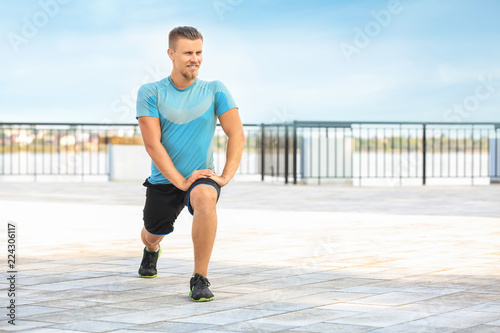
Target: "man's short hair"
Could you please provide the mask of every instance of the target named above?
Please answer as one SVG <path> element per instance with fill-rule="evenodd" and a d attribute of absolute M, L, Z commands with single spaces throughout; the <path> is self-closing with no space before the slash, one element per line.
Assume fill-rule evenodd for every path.
<path fill-rule="evenodd" d="M 187 39 L 194 40 L 201 39 L 203 42 L 203 37 L 202 35 L 196 28 L 188 26 L 180 26 L 171 30 L 169 34 L 169 48 L 173 49 L 175 52 L 176 44 L 177 40 L 181 38 L 185 38 Z"/>

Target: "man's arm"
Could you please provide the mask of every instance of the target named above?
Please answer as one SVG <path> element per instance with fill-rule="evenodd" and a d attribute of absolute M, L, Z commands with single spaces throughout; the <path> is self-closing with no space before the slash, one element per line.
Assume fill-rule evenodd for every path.
<path fill-rule="evenodd" d="M 200 178 L 206 178 L 215 174 L 211 169 L 198 170 L 194 171 L 186 180 L 175 167 L 170 157 L 161 142 L 161 132 L 160 119 L 156 117 L 148 117 L 144 116 L 138 118 L 139 125 L 146 150 L 156 166 L 165 177 L 168 180 L 175 186 L 186 192 L 194 181 Z"/>
<path fill-rule="evenodd" d="M 220 116 L 219 119 L 221 126 L 228 138 L 226 157 L 226 162 L 221 176 L 215 175 L 210 177 L 218 183 L 221 187 L 226 185 L 233 177 L 239 166 L 245 141 L 243 128 L 237 108 L 233 108 Z"/>

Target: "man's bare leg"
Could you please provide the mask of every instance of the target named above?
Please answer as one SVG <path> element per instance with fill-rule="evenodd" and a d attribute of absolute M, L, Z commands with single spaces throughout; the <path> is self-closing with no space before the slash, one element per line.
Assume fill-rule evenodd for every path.
<path fill-rule="evenodd" d="M 160 255 L 159 244 L 164 236 L 160 236 L 154 235 L 150 233 L 143 227 L 141 234 L 141 238 L 143 242 L 146 247 L 143 251 L 143 256 L 140 267 L 138 272 L 141 277 L 152 278 L 157 276 L 157 268 L 156 270 L 157 261 Z"/>
<path fill-rule="evenodd" d="M 141 232 L 141 238 L 143 243 L 146 247 L 149 252 L 154 252 L 158 250 L 159 248 L 159 244 L 162 240 L 165 237 L 163 236 L 154 235 L 150 233 L 143 227 L 142 231 Z"/>
<path fill-rule="evenodd" d="M 194 254 L 194 274 L 198 273 L 205 277 L 207 276 L 208 265 L 210 260 L 215 239 L 217 227 L 217 215 L 216 211 L 217 191 L 212 185 L 198 185 L 191 191 L 190 198 L 190 202 L 194 212 L 193 216 L 192 235 Z"/>

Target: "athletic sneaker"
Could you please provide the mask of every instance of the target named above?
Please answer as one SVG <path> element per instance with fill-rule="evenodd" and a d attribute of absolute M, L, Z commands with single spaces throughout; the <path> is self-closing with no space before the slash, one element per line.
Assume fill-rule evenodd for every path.
<path fill-rule="evenodd" d="M 193 301 L 201 302 L 204 301 L 209 301 L 213 300 L 214 296 L 208 288 L 210 284 L 207 278 L 198 273 L 190 279 L 190 295 Z"/>
<path fill-rule="evenodd" d="M 157 276 L 157 272 L 156 265 L 161 253 L 161 249 L 160 247 L 158 251 L 153 252 L 149 252 L 146 247 L 144 249 L 143 258 L 138 272 L 141 277 L 148 278 L 153 278 Z"/>

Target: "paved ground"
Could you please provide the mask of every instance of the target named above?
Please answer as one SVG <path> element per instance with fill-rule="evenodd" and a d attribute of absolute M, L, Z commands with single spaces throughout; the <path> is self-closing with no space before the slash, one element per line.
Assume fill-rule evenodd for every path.
<path fill-rule="evenodd" d="M 235 182 L 224 188 L 219 207 L 219 230 L 209 276 L 216 299 L 212 302 L 197 304 L 188 299 L 188 286 L 192 265 L 192 250 L 190 238 L 190 218 L 184 211 L 176 224 L 176 231 L 164 242 L 158 278 L 141 280 L 136 274 L 143 250 L 139 238 L 144 191 L 140 183 L 0 183 L 0 248 L 6 251 L 7 222 L 15 222 L 17 231 L 16 326 L 7 324 L 8 290 L 6 252 L 1 278 L 0 331 L 47 332 L 446 332 L 500 332 L 500 186 L 472 187 L 357 188 L 332 186 L 285 186 L 280 184 Z"/>

